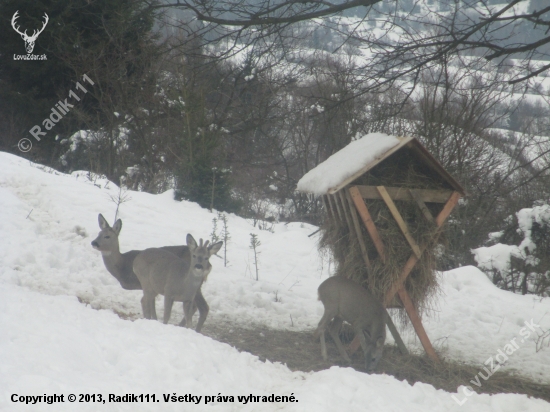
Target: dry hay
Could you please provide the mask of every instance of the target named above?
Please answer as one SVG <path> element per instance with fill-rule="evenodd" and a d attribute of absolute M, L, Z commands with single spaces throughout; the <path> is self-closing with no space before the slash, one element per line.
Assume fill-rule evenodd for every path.
<path fill-rule="evenodd" d="M 386 264 L 381 261 L 370 236 L 362 223 L 360 225 L 372 266 L 371 270 L 367 271 L 355 230 L 350 231 L 345 217 L 342 222 L 338 219 L 327 219 L 323 226 L 323 234 L 320 241 L 320 247 L 331 251 L 336 264 L 336 273 L 358 281 L 380 298 L 396 283 L 403 268 L 413 252 L 407 241 L 384 201 L 368 199 L 366 203 L 384 245 L 386 254 Z M 403 201 L 395 201 L 396 206 L 407 225 L 412 236 L 421 248 L 425 245 L 429 245 L 405 282 L 405 287 L 420 314 L 425 313 L 431 309 L 431 301 L 439 291 L 435 272 L 436 262 L 435 251 L 432 239 L 436 227 L 427 220 L 415 202 Z M 353 184 L 375 186 L 381 185 L 391 187 L 426 189 L 450 189 L 446 182 L 404 150 L 395 154 L 356 180 Z M 437 215 L 442 208 L 441 204 L 427 204 L 433 216 Z M 405 320 L 405 314 L 401 311 L 400 319 Z"/>

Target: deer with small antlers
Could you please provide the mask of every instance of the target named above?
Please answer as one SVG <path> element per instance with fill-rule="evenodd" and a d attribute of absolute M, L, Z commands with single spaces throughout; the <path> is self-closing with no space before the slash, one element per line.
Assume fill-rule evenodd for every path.
<path fill-rule="evenodd" d="M 174 254 L 159 248 L 146 249 L 134 259 L 133 270 L 140 282 L 143 289 L 142 306 L 143 314 L 146 319 L 156 319 L 156 314 L 154 309 L 156 296 L 160 294 L 164 295 L 164 324 L 168 322 L 174 301 L 183 302 L 184 316 L 180 326 L 192 327 L 193 304 L 196 295 L 212 268 L 209 258 L 220 250 L 223 243 L 222 241 L 209 245 L 209 241 L 197 243 L 191 234 L 187 234 L 187 245 L 191 254 L 191 259 L 187 261 L 179 258 Z M 199 332 L 206 318 L 201 312 L 196 330 Z"/>
<path fill-rule="evenodd" d="M 42 32 L 45 28 L 49 20 L 48 14 L 44 13 L 44 20 L 42 28 L 38 30 L 34 30 L 32 35 L 30 36 L 27 35 L 27 29 L 22 33 L 19 29 L 20 26 L 16 26 L 16 20 L 19 18 L 18 11 L 16 11 L 13 16 L 11 22 L 13 28 L 17 33 L 21 35 L 22 38 L 25 42 L 25 47 L 28 54 L 32 54 L 35 44 L 38 37 Z"/>

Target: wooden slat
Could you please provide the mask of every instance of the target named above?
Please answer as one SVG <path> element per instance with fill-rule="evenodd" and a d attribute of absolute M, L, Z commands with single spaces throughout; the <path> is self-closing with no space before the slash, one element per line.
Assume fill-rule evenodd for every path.
<path fill-rule="evenodd" d="M 420 248 L 412 236 L 406 224 L 401 215 L 397 209 L 393 201 L 386 190 L 384 186 L 377 186 L 377 189 L 380 195 L 390 210 L 399 227 L 413 251 L 418 258 L 420 258 L 422 254 Z"/>
<path fill-rule="evenodd" d="M 335 199 L 337 203 L 342 209 L 343 214 L 347 222 L 348 234 L 347 233 L 349 244 L 350 244 L 356 240 L 354 237 L 355 233 L 351 219 L 348 208 L 346 207 L 347 201 L 343 197 L 343 191 L 341 190 L 335 194 Z"/>
<path fill-rule="evenodd" d="M 450 190 L 438 190 L 416 189 L 415 190 L 424 203 L 445 203 L 453 192 Z M 407 188 L 385 187 L 390 196 L 395 201 L 412 201 L 414 200 Z M 381 199 L 381 197 L 375 186 L 368 186 L 358 185 L 356 186 L 364 199 Z"/>
<path fill-rule="evenodd" d="M 331 211 L 329 208 L 328 202 L 326 198 L 328 196 L 324 195 L 322 197 L 321 195 L 323 205 L 326 212 L 329 220 L 333 220 L 333 216 Z"/>
<path fill-rule="evenodd" d="M 398 293 L 416 332 L 426 352 L 431 359 L 436 362 L 439 362 L 439 358 L 436 353 L 433 347 L 423 326 L 419 316 L 408 294 L 402 285 L 398 290 Z"/>
<path fill-rule="evenodd" d="M 441 211 L 438 215 L 436 219 L 436 223 L 437 227 L 441 227 L 454 208 L 458 202 L 461 196 L 460 193 L 455 191 L 451 195 L 447 201 L 445 205 Z"/>
<path fill-rule="evenodd" d="M 354 185 L 348 189 L 352 199 L 352 200 L 368 232 L 371 237 L 381 259 L 384 264 L 386 260 L 385 249 L 383 243 L 366 205 L 358 190 Z"/>
<path fill-rule="evenodd" d="M 425 217 L 428 221 L 429 222 L 435 224 L 435 220 L 429 209 L 427 207 L 419 193 L 417 189 L 409 189 L 408 191 L 415 201 Z"/>
<path fill-rule="evenodd" d="M 408 355 L 409 353 L 398 331 L 389 314 L 386 309 L 386 323 L 400 351 L 403 355 Z"/>
<path fill-rule="evenodd" d="M 341 209 L 341 207 L 338 200 L 338 195 L 330 195 L 335 205 L 335 207 L 336 209 L 341 222 L 344 224 L 345 224 L 345 222 L 343 212 Z"/>
<path fill-rule="evenodd" d="M 415 254 L 412 254 L 406 263 L 398 279 L 388 291 L 384 300 L 386 307 L 393 299 L 393 298 L 412 270 L 418 261 L 419 260 Z M 443 208 L 436 218 L 437 229 L 429 243 L 434 243 L 438 238 L 442 231 L 442 227 L 444 222 L 450 214 L 453 209 L 456 205 L 461 195 L 457 191 L 452 194 Z M 422 253 L 429 244 L 425 244 L 421 251 Z"/>
<path fill-rule="evenodd" d="M 345 191 L 341 190 L 334 196 L 337 196 L 347 222 L 349 230 L 351 235 L 352 232 L 355 233 L 353 229 L 353 225 L 349 211 L 347 207 L 347 202 L 344 196 L 344 192 Z"/>
<path fill-rule="evenodd" d="M 384 306 L 388 306 L 392 301 L 395 295 L 414 267 L 419 260 L 415 254 L 412 254 L 406 263 L 401 272 L 398 279 L 387 292 L 385 298 L 384 302 Z"/>
<path fill-rule="evenodd" d="M 406 347 L 398 331 L 389 314 L 385 308 L 386 314 L 386 324 L 400 351 L 404 355 L 410 354 Z M 360 339 L 356 336 L 348 346 L 348 351 L 351 355 L 356 352 L 360 345 Z"/>
<path fill-rule="evenodd" d="M 326 197 L 330 207 L 332 216 L 333 216 L 334 221 L 336 224 L 339 220 L 337 213 L 337 212 L 333 203 L 333 200 L 331 195 L 327 195 Z"/>
<path fill-rule="evenodd" d="M 361 229 L 359 221 L 355 207 L 349 193 L 346 189 L 342 189 L 340 192 L 344 193 L 344 195 L 347 201 L 355 232 L 361 249 L 363 259 L 368 271 L 371 267 L 371 263 L 368 257 L 368 253 Z"/>

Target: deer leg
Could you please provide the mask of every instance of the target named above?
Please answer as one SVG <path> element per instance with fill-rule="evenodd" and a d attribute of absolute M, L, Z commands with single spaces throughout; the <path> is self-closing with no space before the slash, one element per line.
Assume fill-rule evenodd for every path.
<path fill-rule="evenodd" d="M 144 293 L 141 299 L 141 303 L 143 316 L 145 319 L 149 319 L 148 306 L 147 307 L 148 302 L 147 301 L 146 294 Z"/>
<path fill-rule="evenodd" d="M 150 309 L 151 313 L 151 319 L 157 320 L 158 318 L 156 312 L 156 294 L 151 300 L 151 305 Z"/>
<path fill-rule="evenodd" d="M 314 333 L 314 337 L 315 339 L 320 336 L 321 332 L 326 328 L 326 325 L 329 321 L 332 314 L 329 314 L 325 309 L 325 311 L 321 319 L 315 332 Z"/>
<path fill-rule="evenodd" d="M 186 313 L 188 314 L 191 320 L 190 320 L 189 324 L 190 326 L 193 322 L 193 316 L 197 310 L 197 306 L 194 300 L 189 303 L 183 302 L 183 318 L 179 324 L 179 326 L 184 327 L 188 325 Z"/>
<path fill-rule="evenodd" d="M 365 370 L 369 370 L 371 354 L 372 343 L 368 344 L 367 344 L 363 330 L 360 329 L 356 331 L 356 336 L 358 336 L 360 343 L 361 346 L 363 350 L 365 359 Z"/>
<path fill-rule="evenodd" d="M 321 353 L 324 360 L 327 361 L 327 355 L 325 339 L 325 332 L 327 324 L 330 319 L 332 315 L 325 308 L 325 311 L 322 317 L 314 334 L 315 339 L 319 336 L 320 336 L 321 348 Z"/>
<path fill-rule="evenodd" d="M 155 309 L 155 301 L 157 296 L 153 293 L 148 293 L 146 297 L 145 298 L 145 305 L 147 308 L 147 319 L 152 319 L 157 320 L 157 313 Z"/>
<path fill-rule="evenodd" d="M 324 361 L 327 361 L 327 353 L 325 339 L 325 330 L 323 329 L 320 333 L 321 352 Z"/>
<path fill-rule="evenodd" d="M 174 301 L 175 300 L 165 295 L 164 300 L 164 324 L 167 324 L 170 318 L 172 308 Z"/>
<path fill-rule="evenodd" d="M 183 302 L 182 305 L 184 315 L 181 321 L 178 325 L 182 327 L 184 327 L 186 326 L 185 309 L 185 302 Z"/>
<path fill-rule="evenodd" d="M 192 317 L 193 301 L 186 301 L 183 303 L 184 311 L 184 318 L 180 324 L 182 326 L 186 326 L 184 327 L 191 328 L 192 326 Z"/>
<path fill-rule="evenodd" d="M 349 363 L 351 363 L 351 361 L 348 355 L 345 350 L 337 332 L 335 331 L 333 327 L 331 327 L 330 329 L 329 327 L 329 332 L 337 347 L 342 357 Z"/>
<path fill-rule="evenodd" d="M 184 301 L 182 305 L 183 305 L 183 317 L 180 323 L 179 324 L 180 327 L 187 327 L 187 314 L 189 310 L 188 305 L 187 307 L 187 302 Z"/>
<path fill-rule="evenodd" d="M 191 309 L 191 313 L 192 311 L 191 317 L 193 317 L 197 310 L 197 305 L 194 301 Z M 180 323 L 179 326 L 180 326 L 184 327 L 186 324 L 185 316 Z M 185 306 L 185 304 L 183 304 L 183 309 Z M 200 310 L 199 308 L 199 312 L 200 314 Z"/>
<path fill-rule="evenodd" d="M 343 324 L 343 319 L 337 316 L 332 321 L 329 326 L 330 330 L 331 330 L 336 334 L 339 336 L 342 324 Z"/>
<path fill-rule="evenodd" d="M 193 306 L 192 317 L 197 307 L 199 311 L 199 318 L 198 323 L 196 328 L 196 332 L 200 332 L 209 312 L 209 307 L 201 292 L 200 288 L 195 295 L 195 297 Z"/>
<path fill-rule="evenodd" d="M 144 291 L 144 294 L 141 300 L 143 315 L 145 319 L 156 319 L 156 315 L 154 310 L 155 298 L 156 296 L 148 293 Z"/>

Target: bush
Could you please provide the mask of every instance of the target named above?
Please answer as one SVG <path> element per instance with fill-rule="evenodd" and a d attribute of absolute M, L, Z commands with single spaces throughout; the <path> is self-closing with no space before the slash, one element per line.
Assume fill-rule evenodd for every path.
<path fill-rule="evenodd" d="M 503 289 L 522 294 L 533 294 L 546 297 L 550 296 L 550 205 L 545 202 L 540 202 L 532 208 L 522 209 L 504 223 L 504 227 L 502 231 L 490 235 L 489 243 L 494 243 L 493 245 L 472 250 L 479 268 L 491 278 L 494 284 Z"/>

